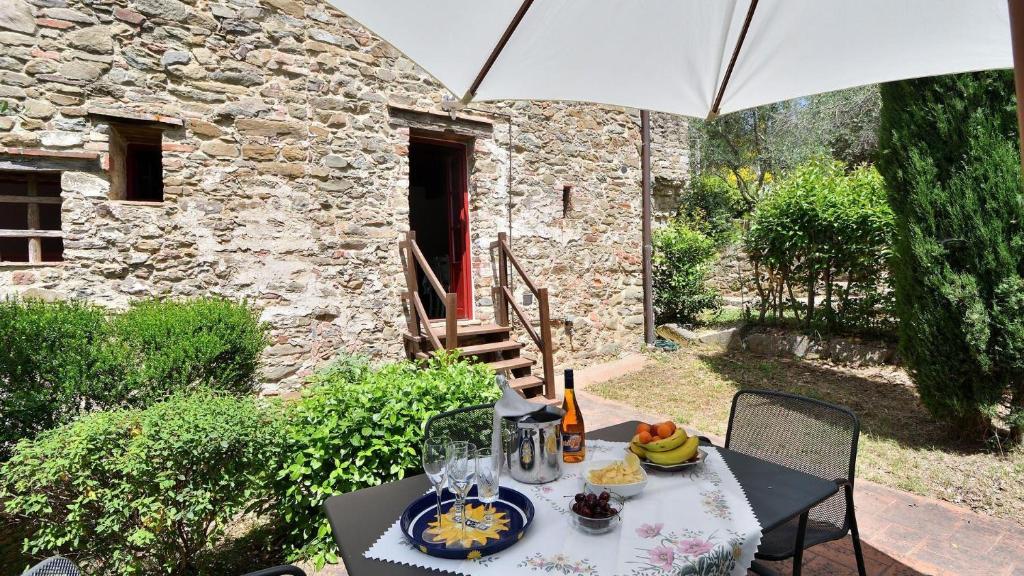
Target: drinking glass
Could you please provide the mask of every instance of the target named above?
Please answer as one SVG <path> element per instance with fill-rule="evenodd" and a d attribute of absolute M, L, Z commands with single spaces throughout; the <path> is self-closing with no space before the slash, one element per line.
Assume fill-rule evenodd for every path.
<path fill-rule="evenodd" d="M 435 440 L 427 440 L 423 443 L 422 450 L 422 465 L 425 472 L 434 488 L 437 502 L 437 516 L 438 528 L 440 528 L 442 520 L 441 504 L 442 494 L 445 484 L 445 474 L 447 454 L 447 448 L 446 444 Z"/>
<path fill-rule="evenodd" d="M 490 529 L 494 521 L 494 510 L 493 503 L 497 501 L 499 496 L 499 486 L 501 463 L 496 455 L 492 452 L 491 448 L 478 448 L 475 453 L 476 472 L 475 476 L 478 498 L 485 506 L 485 516 L 483 530 Z"/>
<path fill-rule="evenodd" d="M 447 451 L 446 475 L 449 489 L 455 494 L 454 521 L 465 529 L 465 508 L 466 496 L 472 484 L 475 471 L 475 465 L 473 461 L 473 456 L 475 449 L 475 445 L 462 441 L 456 441 L 448 444 Z"/>

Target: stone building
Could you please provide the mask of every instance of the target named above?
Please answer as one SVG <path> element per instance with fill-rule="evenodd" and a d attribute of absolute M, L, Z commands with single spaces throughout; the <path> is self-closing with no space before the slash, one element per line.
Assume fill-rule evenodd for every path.
<path fill-rule="evenodd" d="M 577 104 L 520 102 L 477 104 L 451 115 L 443 111 L 444 88 L 400 53 L 320 0 L 2 0 L 0 8 L 0 99 L 8 104 L 0 116 L 0 295 L 80 298 L 117 308 L 136 298 L 217 294 L 250 299 L 273 327 L 273 343 L 267 353 L 267 391 L 295 385 L 316 366 L 345 350 L 391 359 L 402 356 L 404 277 L 397 244 L 412 225 L 421 241 L 432 242 L 438 267 L 462 265 L 460 313 L 468 319 L 491 320 L 493 268 L 490 246 L 500 232 L 509 233 L 514 251 L 535 282 L 549 288 L 558 364 L 584 363 L 638 349 L 642 340 L 639 128 L 637 111 Z M 679 118 L 654 114 L 654 161 L 658 209 L 674 210 L 672 194 L 687 176 L 686 123 Z M 461 235 L 469 241 L 456 257 L 444 250 Z M 438 192 L 439 177 L 455 183 Z"/>

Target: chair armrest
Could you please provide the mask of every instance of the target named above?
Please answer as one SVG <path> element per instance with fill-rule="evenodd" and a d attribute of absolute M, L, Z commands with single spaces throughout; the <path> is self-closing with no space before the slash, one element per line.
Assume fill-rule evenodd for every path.
<path fill-rule="evenodd" d="M 696 437 L 699 439 L 699 445 L 704 446 L 710 446 L 714 447 L 715 445 L 708 437 L 700 435 Z"/>
<path fill-rule="evenodd" d="M 283 565 L 255 571 L 242 576 L 306 576 L 305 572 L 299 568 L 291 565 Z"/>

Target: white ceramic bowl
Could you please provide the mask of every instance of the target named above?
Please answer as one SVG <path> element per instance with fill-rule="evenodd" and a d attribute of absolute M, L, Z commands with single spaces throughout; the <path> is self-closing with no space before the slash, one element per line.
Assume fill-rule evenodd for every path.
<path fill-rule="evenodd" d="M 641 480 L 637 482 L 626 484 L 597 484 L 589 481 L 589 474 L 591 470 L 603 468 L 616 462 L 616 460 L 600 460 L 598 461 L 588 462 L 585 466 L 582 478 L 584 492 L 592 492 L 599 493 L 605 490 L 622 498 L 630 498 L 639 495 L 645 488 L 648 482 L 647 472 L 642 468 L 640 468 Z"/>

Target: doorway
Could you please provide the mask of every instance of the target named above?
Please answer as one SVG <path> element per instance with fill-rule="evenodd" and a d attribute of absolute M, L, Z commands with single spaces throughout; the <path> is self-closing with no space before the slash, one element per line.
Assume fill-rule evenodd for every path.
<path fill-rule="evenodd" d="M 410 138 L 409 157 L 409 207 L 410 229 L 415 232 L 417 242 L 433 272 L 444 287 L 457 295 L 458 319 L 472 318 L 472 285 L 469 231 L 467 145 L 461 142 L 414 136 Z M 445 317 L 444 304 L 436 295 L 426 278 L 421 274 L 419 278 L 419 293 L 430 319 L 441 319 Z"/>

